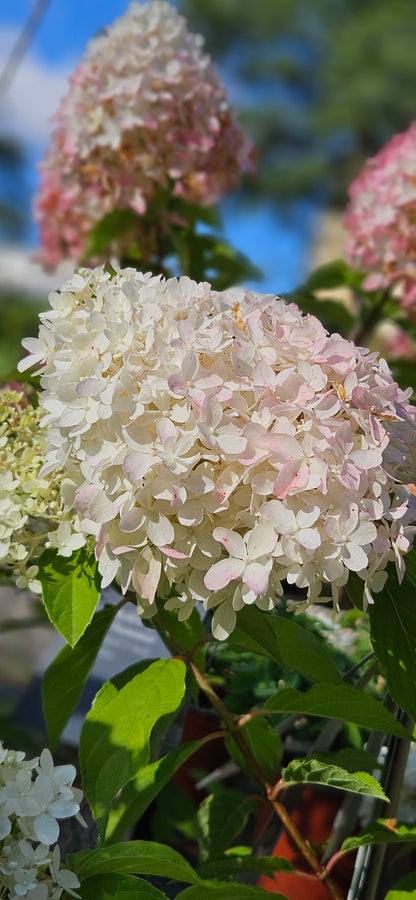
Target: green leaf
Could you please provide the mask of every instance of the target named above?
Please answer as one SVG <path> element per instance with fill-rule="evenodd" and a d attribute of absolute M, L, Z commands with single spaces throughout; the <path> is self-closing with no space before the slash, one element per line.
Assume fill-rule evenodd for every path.
<path fill-rule="evenodd" d="M 230 851 L 226 854 L 220 857 L 202 863 L 198 868 L 198 874 L 203 878 L 219 878 L 234 877 L 239 874 L 249 872 L 256 872 L 267 874 L 278 872 L 294 872 L 294 867 L 291 862 L 283 858 L 277 857 L 260 857 L 252 856 L 251 847 L 249 855 L 235 855 Z"/>
<path fill-rule="evenodd" d="M 265 710 L 272 712 L 298 712 L 303 714 L 321 716 L 327 718 L 339 718 L 371 730 L 377 730 L 404 738 L 411 739 L 411 735 L 378 700 L 352 687 L 343 684 L 339 685 L 317 684 L 304 693 L 291 688 L 281 689 L 265 703 Z"/>
<path fill-rule="evenodd" d="M 166 895 L 149 883 L 149 882 L 131 875 L 108 874 L 104 875 L 101 874 L 88 878 L 82 883 L 81 894 L 82 900 L 114 900 L 115 897 L 118 900 L 166 900 Z"/>
<path fill-rule="evenodd" d="M 94 256 L 102 256 L 105 252 L 111 242 L 136 226 L 142 220 L 132 210 L 127 209 L 115 209 L 104 216 L 91 230 L 89 234 L 85 255 L 86 260 Z"/>
<path fill-rule="evenodd" d="M 179 620 L 177 611 L 167 611 L 163 605 L 165 601 L 157 600 L 158 612 L 148 621 L 157 631 L 172 655 L 183 655 L 184 652 L 189 651 L 197 644 L 206 638 L 204 626 L 199 611 L 195 608 L 187 619 L 183 621 Z M 203 643 L 195 652 L 193 656 L 194 662 L 200 670 L 204 672 L 205 664 L 206 647 Z M 199 688 L 193 675 L 187 671 L 187 681 L 193 695 L 196 704 L 198 704 Z"/>
<path fill-rule="evenodd" d="M 87 850 L 67 856 L 67 864 L 70 869 L 75 872 L 81 881 L 94 875 L 113 873 L 121 875 L 133 874 L 140 875 L 156 875 L 193 884 L 199 884 L 201 880 L 195 871 L 179 853 L 166 845 L 148 841 L 130 841 L 92 850 Z"/>
<path fill-rule="evenodd" d="M 392 697 L 398 705 L 414 718 L 416 718 L 416 693 L 414 688 L 416 681 L 416 607 L 414 595 L 413 570 L 415 556 L 409 553 L 409 569 L 401 585 L 397 584 L 397 577 L 390 575 L 382 591 L 374 596 L 374 603 L 368 607 L 371 629 L 371 638 L 374 649 L 386 675 L 388 687 Z"/>
<path fill-rule="evenodd" d="M 84 546 L 67 558 L 60 556 L 53 550 L 45 550 L 39 560 L 39 577 L 42 587 L 42 597 L 50 620 L 72 648 L 84 632 L 91 620 L 100 596 L 100 582 L 97 565 L 93 555 Z"/>
<path fill-rule="evenodd" d="M 182 764 L 198 749 L 205 744 L 207 740 L 201 739 L 184 744 L 172 750 L 160 759 L 140 769 L 137 773 L 124 787 L 117 798 L 115 807 L 110 811 L 108 825 L 106 831 L 106 843 L 121 840 L 128 828 L 138 821 L 150 804 Z"/>
<path fill-rule="evenodd" d="M 149 762 L 151 734 L 155 724 L 160 728 L 162 716 L 171 718 L 180 707 L 184 695 L 186 669 L 184 663 L 178 659 L 155 661 L 120 687 L 121 680 L 116 678 L 106 683 L 98 694 L 83 726 L 80 743 L 80 754 L 84 791 L 95 816 L 100 836 L 104 836 L 112 801 L 116 793 L 136 774 L 137 770 Z"/>
<path fill-rule="evenodd" d="M 341 850 L 345 852 L 364 846 L 375 844 L 396 843 L 416 843 L 416 826 L 398 822 L 393 819 L 378 819 L 368 823 L 358 835 L 345 839 L 342 845 Z"/>
<path fill-rule="evenodd" d="M 303 287 L 312 292 L 318 290 L 337 288 L 345 285 L 349 283 L 349 277 L 350 271 L 343 259 L 337 259 L 317 267 L 310 275 L 307 281 Z"/>
<path fill-rule="evenodd" d="M 282 772 L 282 776 L 287 785 L 302 783 L 312 783 L 331 786 L 338 789 L 386 800 L 388 799 L 380 785 L 367 772 L 359 772 L 351 773 L 346 770 L 336 766 L 326 764 L 314 758 L 307 758 L 302 760 L 292 760 Z"/>
<path fill-rule="evenodd" d="M 283 747 L 280 735 L 272 730 L 268 722 L 258 717 L 254 717 L 248 720 L 240 729 L 265 779 L 270 783 L 275 784 L 283 754 Z M 238 766 L 250 776 L 252 776 L 251 770 L 235 739 L 232 735 L 228 735 L 225 740 L 228 751 Z"/>
<path fill-rule="evenodd" d="M 385 900 L 416 900 L 416 873 L 412 872 L 401 879 L 397 883 L 385 896 Z"/>
<path fill-rule="evenodd" d="M 217 882 L 217 884 L 206 884 L 196 887 L 187 888 L 177 895 L 177 900 L 212 900 L 243 900 L 252 898 L 260 900 L 265 900 L 266 897 L 270 898 L 270 892 L 258 887 L 242 884 L 234 884 Z M 278 900 L 287 900 L 286 896 L 274 892 L 273 896 Z"/>
<path fill-rule="evenodd" d="M 201 850 L 205 857 L 212 857 L 222 855 L 231 844 L 244 827 L 251 812 L 257 808 L 257 801 L 238 791 L 218 786 L 200 805 L 197 816 L 201 837 Z"/>
<path fill-rule="evenodd" d="M 235 643 L 271 656 L 285 667 L 295 669 L 311 681 L 317 682 L 340 683 L 342 679 L 331 654 L 323 639 L 314 635 L 296 621 L 276 615 L 266 615 L 253 606 L 246 607 L 238 613 L 237 628 L 233 631 L 229 643 Z"/>
<path fill-rule="evenodd" d="M 367 751 L 356 747 L 348 747 L 336 751 L 320 752 L 314 754 L 314 758 L 325 763 L 343 768 L 350 772 L 363 771 L 371 772 L 382 766 L 373 755 Z"/>
<path fill-rule="evenodd" d="M 64 646 L 46 670 L 42 680 L 42 692 L 43 710 L 51 748 L 54 749 L 65 726 L 77 705 L 88 677 L 104 638 L 118 610 L 117 606 L 107 606 L 96 614 L 75 647 Z"/>

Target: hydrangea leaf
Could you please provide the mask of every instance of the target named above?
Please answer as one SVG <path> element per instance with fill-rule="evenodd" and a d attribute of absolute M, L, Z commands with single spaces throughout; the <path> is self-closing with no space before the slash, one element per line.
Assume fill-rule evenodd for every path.
<path fill-rule="evenodd" d="M 42 681 L 42 694 L 43 710 L 51 748 L 55 747 L 66 724 L 77 705 L 88 677 L 104 638 L 117 612 L 117 606 L 108 606 L 97 612 L 78 642 L 74 647 L 64 646 L 45 671 Z"/>
<path fill-rule="evenodd" d="M 42 587 L 42 597 L 50 620 L 71 647 L 74 647 L 91 621 L 100 596 L 100 581 L 96 562 L 92 553 L 83 547 L 67 558 L 60 556 L 53 550 L 46 550 L 39 559 L 39 573 L 38 577 Z"/>
<path fill-rule="evenodd" d="M 382 591 L 375 596 L 374 603 L 368 607 L 371 629 L 371 638 L 374 649 L 383 669 L 391 695 L 398 705 L 414 718 L 416 717 L 416 697 L 414 687 L 416 680 L 416 610 L 414 600 L 414 587 L 407 575 L 401 585 L 390 575 Z M 411 554 L 410 565 L 413 565 L 414 556 Z"/>
<path fill-rule="evenodd" d="M 387 800 L 385 793 L 381 787 L 372 776 L 365 772 L 359 772 L 351 773 L 341 767 L 326 764 L 314 758 L 297 760 L 292 760 L 282 772 L 282 776 L 287 785 L 302 783 L 312 783 L 330 786 L 342 790 Z"/>
<path fill-rule="evenodd" d="M 214 883 L 212 882 L 203 884 L 203 895 L 201 892 L 201 887 L 195 887 L 187 888 L 177 895 L 177 900 L 201 900 L 202 895 L 205 900 L 237 900 L 245 900 L 245 898 L 257 898 L 260 900 L 270 897 L 270 892 L 259 887 L 242 884 L 231 884 L 228 882 L 222 882 Z M 272 895 L 278 900 L 288 900 L 285 896 L 279 893 Z"/>
<path fill-rule="evenodd" d="M 343 684 L 339 685 L 319 684 L 304 692 L 289 688 L 281 689 L 265 703 L 264 709 L 270 712 L 297 712 L 308 715 L 321 716 L 327 718 L 339 718 L 368 729 L 377 730 L 411 740 L 411 735 L 378 700 L 352 687 Z"/>
<path fill-rule="evenodd" d="M 397 883 L 386 895 L 385 900 L 416 900 L 416 873 L 413 872 L 400 879 Z"/>
<path fill-rule="evenodd" d="M 251 812 L 255 811 L 258 801 L 237 790 L 229 789 L 219 786 L 209 796 L 204 799 L 199 808 L 197 816 L 198 825 L 201 837 L 201 852 L 205 858 L 219 856 L 230 846 L 244 827 Z"/>
<path fill-rule="evenodd" d="M 238 614 L 236 628 L 230 638 L 231 642 L 242 644 L 246 647 L 270 655 L 285 667 L 295 669 L 311 681 L 333 683 L 341 682 L 341 676 L 330 652 L 323 639 L 316 636 L 292 619 L 274 615 L 264 615 L 256 607 L 244 607 Z"/>
<path fill-rule="evenodd" d="M 147 881 L 136 877 L 132 875 L 106 874 L 107 875 L 99 874 L 86 879 L 82 884 L 82 900 L 111 900 L 116 897 L 120 900 L 162 900 L 167 896 Z"/>
<path fill-rule="evenodd" d="M 179 708 L 184 697 L 186 668 L 180 659 L 156 660 L 127 681 L 117 677 L 106 683 L 98 694 L 91 710 L 86 717 L 80 739 L 80 756 L 84 790 L 95 816 L 100 835 L 104 836 L 112 801 L 115 795 L 136 773 L 140 768 L 149 762 L 151 737 L 155 726 L 160 727 L 163 716 L 166 724 Z"/>
<path fill-rule="evenodd" d="M 121 791 L 114 806 L 110 811 L 106 835 L 106 844 L 120 840 L 130 826 L 139 820 L 152 801 L 167 783 L 180 766 L 190 758 L 197 749 L 207 742 L 203 739 L 190 742 L 177 747 L 161 758 L 140 769 L 137 773 L 124 787 Z"/>
<path fill-rule="evenodd" d="M 282 741 L 280 735 L 272 730 L 268 722 L 258 717 L 254 717 L 247 721 L 240 729 L 265 779 L 271 783 L 275 783 L 282 757 L 283 751 Z M 239 767 L 249 775 L 252 775 L 250 768 L 235 739 L 232 735 L 228 735 L 225 740 L 228 751 Z"/>
<path fill-rule="evenodd" d="M 378 819 L 368 823 L 364 829 L 357 835 L 346 839 L 343 843 L 341 849 L 346 852 L 357 848 L 361 846 L 383 843 L 416 843 L 416 826 L 398 822 L 396 819 Z"/>
<path fill-rule="evenodd" d="M 252 849 L 250 846 L 248 854 L 242 854 L 234 853 L 235 847 L 222 856 L 202 863 L 198 868 L 198 874 L 203 878 L 221 878 L 234 877 L 238 874 L 249 872 L 258 872 L 268 874 L 275 872 L 294 872 L 294 867 L 291 862 L 283 858 L 275 856 L 271 857 L 257 857 L 252 855 Z"/>
<path fill-rule="evenodd" d="M 67 858 L 68 865 L 77 875 L 82 882 L 86 879 L 98 874 L 103 875 L 117 874 L 119 876 L 130 874 L 143 875 L 156 875 L 192 884 L 199 884 L 201 880 L 189 863 L 175 850 L 165 845 L 156 842 L 146 841 L 129 841 L 97 849 L 82 851 Z"/>

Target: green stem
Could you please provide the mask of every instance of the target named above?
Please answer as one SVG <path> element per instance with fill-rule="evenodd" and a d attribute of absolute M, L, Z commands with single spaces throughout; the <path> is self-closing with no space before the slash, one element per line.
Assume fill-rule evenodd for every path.
<path fill-rule="evenodd" d="M 354 343 L 359 345 L 370 336 L 371 332 L 376 324 L 378 323 L 382 309 L 389 296 L 389 291 L 385 290 L 381 295 L 376 303 L 371 309 L 369 314 L 365 321 L 360 326 L 357 331 L 353 336 Z"/>

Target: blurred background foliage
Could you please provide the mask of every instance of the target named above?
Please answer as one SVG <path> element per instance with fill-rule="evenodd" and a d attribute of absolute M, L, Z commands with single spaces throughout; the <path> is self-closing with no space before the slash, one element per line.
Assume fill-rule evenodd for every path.
<path fill-rule="evenodd" d="M 192 28 L 204 34 L 209 52 L 221 65 L 224 77 L 241 109 L 241 118 L 259 149 L 259 178 L 251 187 L 257 194 L 280 201 L 311 194 L 324 205 L 345 206 L 348 185 L 360 170 L 366 158 L 376 152 L 394 133 L 407 128 L 415 115 L 416 75 L 416 19 L 412 0 L 296 0 L 259 0 L 254 4 L 231 0 L 184 0 L 180 5 Z"/>

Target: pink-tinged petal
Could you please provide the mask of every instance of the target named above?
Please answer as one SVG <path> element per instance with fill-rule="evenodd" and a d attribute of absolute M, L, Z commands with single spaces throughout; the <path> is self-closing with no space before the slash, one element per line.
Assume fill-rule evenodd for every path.
<path fill-rule="evenodd" d="M 264 555 L 270 555 L 273 551 L 276 545 L 277 539 L 277 535 L 273 526 L 268 523 L 264 523 L 257 526 L 250 532 L 247 541 L 247 555 L 252 560 Z"/>
<path fill-rule="evenodd" d="M 313 550 L 320 546 L 321 542 L 321 538 L 318 530 L 310 528 L 299 529 L 294 536 L 300 545 L 307 549 Z"/>
<path fill-rule="evenodd" d="M 244 540 L 238 533 L 226 528 L 218 527 L 213 530 L 213 535 L 214 539 L 220 542 L 231 556 L 240 559 L 245 560 L 247 556 L 246 546 Z"/>
<path fill-rule="evenodd" d="M 178 559 L 189 559 L 189 555 L 180 552 L 172 548 L 168 547 L 159 547 L 159 550 L 167 556 L 171 558 Z"/>
<path fill-rule="evenodd" d="M 244 560 L 231 558 L 223 559 L 211 566 L 205 575 L 204 582 L 206 588 L 213 591 L 220 590 L 228 585 L 231 581 L 240 577 L 244 571 L 245 565 Z"/>
<path fill-rule="evenodd" d="M 265 593 L 268 587 L 269 579 L 269 574 L 265 567 L 259 563 L 251 562 L 246 567 L 242 579 L 245 584 L 257 595 L 261 595 Z"/>
<path fill-rule="evenodd" d="M 297 460 L 299 461 L 303 456 L 302 451 L 296 438 L 286 434 L 281 434 L 272 433 L 265 435 L 262 445 L 267 447 L 279 454 L 282 458 L 290 461 Z"/>
<path fill-rule="evenodd" d="M 357 466 L 359 469 L 366 470 L 381 465 L 383 458 L 381 450 L 375 449 L 368 449 L 366 450 L 358 450 L 354 451 L 350 454 L 350 458 L 353 464 Z"/>
<path fill-rule="evenodd" d="M 305 488 L 308 482 L 309 474 L 307 467 L 298 461 L 286 463 L 277 477 L 273 487 L 273 494 L 279 499 L 285 499 L 290 490 L 301 490 Z"/>
<path fill-rule="evenodd" d="M 139 453 L 133 452 L 126 455 L 123 464 L 123 470 L 130 481 L 134 484 L 140 481 L 153 466 L 160 464 L 160 460 L 153 453 Z"/>
<path fill-rule="evenodd" d="M 176 439 L 178 432 L 177 428 L 169 418 L 163 417 L 157 421 L 156 426 L 159 441 L 163 444 L 170 439 Z"/>
<path fill-rule="evenodd" d="M 178 374 L 173 374 L 168 377 L 167 381 L 169 389 L 171 392 L 180 396 L 185 396 L 187 393 L 187 385 L 183 378 L 183 376 Z"/>
<path fill-rule="evenodd" d="M 241 435 L 231 432 L 224 432 L 216 435 L 216 441 L 218 446 L 223 453 L 227 455 L 231 455 L 235 456 L 244 452 L 247 445 L 247 439 Z"/>
<path fill-rule="evenodd" d="M 159 581 L 161 572 L 161 562 L 153 557 L 150 558 L 147 569 L 145 572 L 139 570 L 139 567 L 134 567 L 132 575 L 132 583 L 135 590 L 142 599 L 147 600 L 150 604 L 154 602 L 155 596 Z"/>
<path fill-rule="evenodd" d="M 110 521 L 114 518 L 115 514 L 114 504 L 109 500 L 103 491 L 93 488 L 85 488 L 76 495 L 75 502 L 75 507 L 77 511 L 87 518 L 97 523 L 101 524 Z"/>

